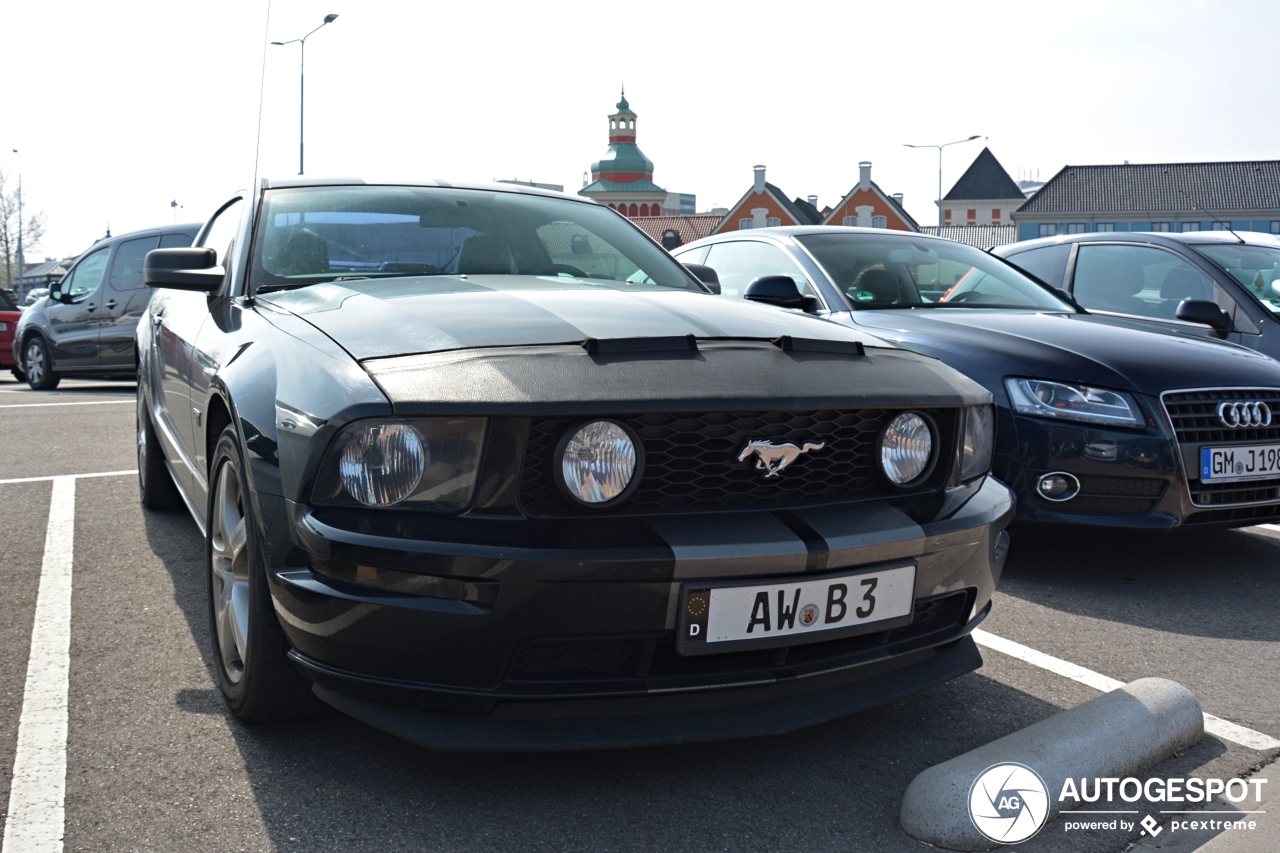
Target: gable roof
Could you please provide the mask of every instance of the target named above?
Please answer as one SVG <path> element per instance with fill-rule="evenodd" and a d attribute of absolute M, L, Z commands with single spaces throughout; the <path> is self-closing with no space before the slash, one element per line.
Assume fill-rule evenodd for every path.
<path fill-rule="evenodd" d="M 1023 192 L 986 146 L 985 146 L 961 177 L 944 197 L 943 201 L 1021 199 L 1025 197 Z"/>
<path fill-rule="evenodd" d="M 871 190 L 913 230 L 919 232 L 920 226 L 897 200 L 883 191 L 873 179 L 871 183 Z M 837 212 L 843 209 L 853 194 L 858 191 L 859 185 L 855 183 L 848 193 L 840 199 L 838 203 L 832 207 L 826 215 L 818 224 L 831 224 Z"/>
<path fill-rule="evenodd" d="M 788 199 L 785 193 L 776 186 L 766 181 L 765 186 L 765 192 L 781 207 L 791 216 L 797 225 L 821 224 L 822 217 L 813 206 L 798 198 L 793 201 Z M 730 222 L 735 213 L 748 198 L 755 194 L 753 185 L 728 211 L 719 221 L 711 233 L 717 233 L 723 225 Z"/>
<path fill-rule="evenodd" d="M 1065 166 L 1033 196 L 1017 209 L 1017 213 L 1168 212 L 1206 209 L 1213 212 L 1280 211 L 1280 160 L 1188 163 Z"/>

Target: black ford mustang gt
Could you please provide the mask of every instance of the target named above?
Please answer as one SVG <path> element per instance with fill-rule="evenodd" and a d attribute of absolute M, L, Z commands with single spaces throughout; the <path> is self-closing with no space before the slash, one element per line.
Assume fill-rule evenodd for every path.
<path fill-rule="evenodd" d="M 1280 364 L 1258 353 L 1196 334 L 1159 334 L 1144 330 L 1142 322 L 1090 314 L 1001 259 L 949 240 L 880 229 L 816 227 L 745 230 L 713 236 L 678 249 L 677 259 L 713 269 L 726 295 L 795 305 L 942 360 L 992 391 L 998 409 L 994 474 L 1015 490 L 1019 522 L 1046 527 L 1081 526 L 1117 529 L 1169 530 L 1186 526 L 1242 526 L 1280 519 Z M 758 278 L 765 278 L 752 294 L 745 291 Z"/>
<path fill-rule="evenodd" d="M 980 666 L 970 631 L 985 615 L 1004 560 L 1013 496 L 989 472 L 993 425 L 990 393 L 938 362 L 836 324 L 777 308 L 719 300 L 632 224 L 592 202 L 524 189 L 296 181 L 263 185 L 226 203 L 202 229 L 192 249 L 156 250 L 146 260 L 146 281 L 158 290 L 139 332 L 138 452 L 142 501 L 154 509 L 184 503 L 206 534 L 210 613 L 220 685 L 233 712 L 248 720 L 280 719 L 305 709 L 313 694 L 351 715 L 418 743 L 446 749 L 543 749 L 689 741 L 787 731 L 919 690 Z"/>

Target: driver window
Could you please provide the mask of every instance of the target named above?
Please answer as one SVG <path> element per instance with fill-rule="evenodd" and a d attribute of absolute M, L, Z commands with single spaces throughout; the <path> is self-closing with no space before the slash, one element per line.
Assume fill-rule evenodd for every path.
<path fill-rule="evenodd" d="M 200 246 L 216 249 L 217 255 L 217 264 L 225 268 L 226 256 L 238 229 L 241 211 L 240 200 L 236 200 L 216 215 Z"/>
<path fill-rule="evenodd" d="M 104 247 L 89 255 L 76 265 L 69 277 L 71 282 L 62 286 L 62 292 L 72 299 L 83 297 L 96 291 L 103 277 L 110 248 Z"/>
<path fill-rule="evenodd" d="M 707 257 L 702 263 L 716 270 L 721 286 L 721 295 L 729 297 L 742 298 L 748 285 L 756 278 L 768 275 L 787 275 L 794 280 L 802 295 L 816 296 L 817 292 L 799 266 L 780 248 L 771 244 L 753 241 L 737 241 L 713 244 Z"/>
<path fill-rule="evenodd" d="M 1073 295 L 1086 309 L 1126 314 L 1167 321 L 1174 320 L 1178 305 L 1184 300 L 1211 300 L 1234 316 L 1235 303 L 1220 286 L 1185 260 L 1171 252 L 1147 246 L 1103 244 L 1079 247 L 1073 282 Z"/>

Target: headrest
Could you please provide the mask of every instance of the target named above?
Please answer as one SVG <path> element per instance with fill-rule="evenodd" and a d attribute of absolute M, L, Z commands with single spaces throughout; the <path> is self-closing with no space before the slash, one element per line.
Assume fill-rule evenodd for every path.
<path fill-rule="evenodd" d="M 898 301 L 901 295 L 901 288 L 898 279 L 892 272 L 882 269 L 872 269 L 864 272 L 858 282 L 855 301 L 860 304 L 879 305 L 892 304 Z M 866 293 L 872 294 L 873 298 L 869 300 L 859 297 Z"/>
<path fill-rule="evenodd" d="M 458 273 L 475 275 L 492 274 L 511 274 L 510 256 L 505 247 L 500 244 L 492 236 L 478 234 L 470 237 L 463 243 L 459 254 Z"/>
<path fill-rule="evenodd" d="M 284 237 L 270 262 L 270 273 L 284 277 L 326 273 L 330 271 L 327 243 L 321 236 L 304 228 L 295 228 Z"/>
<path fill-rule="evenodd" d="M 1196 300 L 1212 300 L 1213 296 L 1208 283 L 1202 275 L 1192 270 L 1184 268 L 1173 268 L 1167 273 L 1161 286 L 1160 295 L 1162 299 L 1182 301 L 1187 299 Z"/>

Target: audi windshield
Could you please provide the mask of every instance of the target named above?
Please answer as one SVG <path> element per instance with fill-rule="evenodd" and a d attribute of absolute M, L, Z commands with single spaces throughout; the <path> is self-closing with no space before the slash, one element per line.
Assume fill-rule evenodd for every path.
<path fill-rule="evenodd" d="M 999 259 L 961 243 L 848 233 L 803 234 L 796 237 L 819 263 L 853 309 L 944 308 L 1001 308 L 1075 313 L 1075 309 L 1048 289 Z"/>

